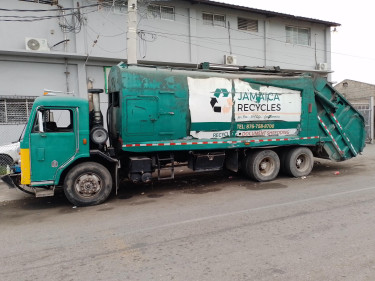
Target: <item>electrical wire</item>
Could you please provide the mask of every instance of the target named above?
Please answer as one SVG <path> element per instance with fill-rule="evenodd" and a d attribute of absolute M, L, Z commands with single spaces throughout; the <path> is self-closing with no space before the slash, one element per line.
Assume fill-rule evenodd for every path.
<path fill-rule="evenodd" d="M 182 37 L 180 36 L 187 38 L 187 39 L 192 38 L 199 38 L 201 42 L 205 42 L 210 43 L 217 45 L 222 45 L 227 47 L 229 43 L 225 42 L 219 42 L 215 41 L 213 37 L 207 37 L 208 39 L 207 40 L 203 37 L 198 36 L 200 37 L 191 36 L 184 34 L 177 34 L 158 32 L 154 32 L 147 30 L 140 30 L 137 32 L 147 32 L 151 34 L 152 33 L 156 35 L 165 35 L 165 37 L 171 38 L 173 38 L 166 35 L 167 34 L 173 36 Z M 294 54 L 296 53 L 291 54 L 288 52 L 279 51 L 279 53 L 281 53 L 286 57 L 294 58 L 298 57 L 302 58 L 311 56 L 304 54 Z M 243 46 L 235 44 L 232 44 L 232 47 L 236 47 L 238 49 L 253 50 L 257 52 L 259 52 L 263 51 L 262 49 L 258 48 L 250 47 L 249 45 Z M 241 39 L 241 41 L 247 41 L 247 42 L 252 39 Z M 229 39 L 225 37 L 226 41 Z M 232 42 L 233 41 L 235 40 L 231 38 Z M 260 58 L 258 59 L 262 59 L 264 58 Z M 242 54 L 237 54 L 240 55 Z"/>
<path fill-rule="evenodd" d="M 31 12 L 72 11 L 74 12 L 65 15 L 35 16 L 10 16 L 8 15 L 0 16 L 0 22 L 31 22 L 71 16 L 77 18 L 77 11 L 87 8 L 94 7 L 101 7 L 110 8 L 110 11 L 114 9 L 113 0 L 111 0 L 112 6 L 106 3 L 86 5 L 76 8 L 46 9 L 37 9 L 39 10 L 31 9 L 8 9 L 0 8 L 0 11 L 11 12 Z M 230 40 L 235 41 L 262 40 L 267 39 L 286 44 L 285 40 L 280 40 L 286 36 L 266 36 L 252 32 L 244 31 L 231 27 L 230 30 L 251 36 L 253 38 L 235 38 L 235 33 Z M 188 37 L 200 39 L 208 41 L 208 39 L 215 40 L 228 40 L 228 38 L 219 37 L 193 36 L 182 34 L 177 34 L 166 32 L 153 32 L 161 36 L 168 37 L 165 35 Z M 375 60 L 374 58 L 365 57 L 322 49 L 316 47 L 316 51 L 320 51 L 328 53 L 357 58 Z M 140 20 L 138 24 L 147 17 L 147 4 L 153 3 L 150 1 L 143 1 L 146 5 L 144 10 L 139 9 Z M 66 24 L 67 31 L 74 32 L 79 32 L 80 28 L 79 21 L 75 21 L 77 25 L 70 24 Z M 126 33 L 126 31 L 108 19 L 108 13 L 106 19 L 123 32 L 113 35 L 100 35 L 103 37 L 116 37 Z M 202 22 L 202 18 L 195 17 L 175 12 L 176 15 Z M 315 50 L 315 46 L 296 45 L 299 47 Z M 98 10 L 96 9 L 92 11 L 81 12 L 81 16 L 89 13 L 98 12 Z M 241 48 L 248 48 L 250 47 L 237 46 L 233 45 L 234 47 Z M 219 42 L 215 42 L 215 44 L 226 44 Z M 297 56 L 294 52 L 293 57 Z M 127 11 L 122 14 L 126 15 Z M 179 20 L 175 18 L 175 22 Z M 140 39 L 144 41 L 144 38 Z M 172 40 L 179 41 L 174 39 Z M 90 27 L 91 31 L 92 27 Z"/>
<path fill-rule="evenodd" d="M 97 37 L 98 38 L 94 39 L 88 34 L 89 39 L 94 42 L 93 47 L 97 47 L 103 51 L 109 53 L 119 53 L 123 52 L 127 50 L 127 48 L 122 49 L 117 51 L 111 51 L 106 49 L 98 44 L 98 40 L 101 35 L 97 35 Z"/>
<path fill-rule="evenodd" d="M 164 36 L 160 36 L 160 37 L 164 37 L 174 41 L 183 42 L 181 43 L 190 44 L 199 47 L 211 50 L 213 50 L 221 52 L 226 52 L 226 50 L 222 50 L 206 46 L 203 46 L 198 44 L 175 39 L 168 37 Z M 295 64 L 297 63 L 279 61 L 277 60 L 267 59 L 267 61 L 270 61 L 280 63 L 286 63 L 292 65 L 306 67 L 311 67 L 311 65 Z M 235 55 L 239 55 L 245 57 L 259 60 L 263 60 L 263 58 L 251 56 L 243 54 L 232 53 Z"/>
<path fill-rule="evenodd" d="M 0 11 L 13 12 L 48 12 L 64 10 L 65 11 L 81 9 L 91 7 L 97 7 L 101 5 L 99 4 L 90 4 L 92 5 L 88 5 L 82 6 L 78 8 L 69 8 L 45 9 L 10 9 L 0 8 Z"/>
<path fill-rule="evenodd" d="M 81 31 L 82 21 L 81 11 L 79 10 L 76 12 L 71 13 L 72 17 L 71 22 L 68 22 L 67 17 L 64 10 L 61 10 L 58 14 L 62 16 L 59 19 L 59 25 L 63 33 L 67 33 L 71 32 L 74 33 L 78 33 Z"/>
<path fill-rule="evenodd" d="M 127 34 L 127 32 L 123 31 L 125 32 L 122 32 L 117 34 L 109 35 L 105 35 L 101 34 L 101 37 L 105 37 L 110 38 L 116 37 Z M 93 33 L 98 34 L 93 27 L 92 27 L 88 24 L 86 25 Z"/>
<path fill-rule="evenodd" d="M 69 16 L 74 16 L 77 14 L 75 13 L 69 13 L 71 14 L 60 15 L 40 16 L 1 16 L 0 14 L 0 22 L 35 22 L 39 21 L 52 19 L 64 17 Z M 81 15 L 84 15 L 96 12 L 96 10 L 93 11 L 81 12 Z M 1 19 L 4 17 L 9 18 L 7 17 L 11 17 L 14 19 Z"/>
<path fill-rule="evenodd" d="M 166 34 L 180 36 L 189 38 L 189 37 L 193 38 L 197 38 L 208 41 L 207 39 L 211 39 L 213 40 L 218 39 L 213 37 L 191 36 L 184 34 L 177 34 L 166 32 L 156 32 L 148 31 L 140 29 L 137 33 L 142 43 L 138 46 L 141 57 L 145 58 L 147 51 L 147 43 L 156 41 L 156 35 L 176 41 L 182 42 L 186 44 L 190 44 L 191 43 L 182 40 L 178 40 L 167 36 L 161 36 Z M 255 51 L 262 51 L 259 49 L 253 48 L 246 46 L 233 45 L 233 47 L 240 48 L 248 50 L 251 49 Z M 191 44 L 203 48 L 210 49 L 222 52 L 227 52 L 227 50 L 221 50 L 204 46 L 199 44 Z M 259 60 L 264 60 L 264 57 L 258 57 L 245 55 L 236 53 L 235 55 L 247 57 Z M 272 61 L 280 63 L 286 63 L 306 67 L 311 67 L 311 65 L 294 64 L 287 61 L 283 62 L 274 60 L 267 60 Z M 148 33 L 153 37 L 152 40 L 146 40 L 144 33 Z M 297 54 L 284 54 L 285 57 L 295 58 Z M 227 42 L 219 43 L 216 41 L 210 41 L 213 43 L 222 45 L 227 46 Z M 115 26 L 117 26 L 117 24 L 107 18 L 107 20 Z M 240 41 L 247 41 L 250 39 L 240 39 Z M 228 38 L 219 38 L 223 40 L 228 40 Z M 231 30 L 237 31 L 239 30 L 231 28 Z M 308 57 L 310 56 L 302 55 L 304 57 Z M 262 38 L 254 38 L 257 39 L 264 39 Z M 246 34 L 250 34 L 247 31 Z M 233 40 L 237 40 L 234 37 Z M 141 48 L 144 48 L 143 52 Z"/>
<path fill-rule="evenodd" d="M 232 30 L 239 32 L 239 33 L 250 34 L 254 36 L 259 37 L 259 39 L 267 39 L 279 42 L 285 44 L 291 44 L 289 43 L 285 42 L 285 40 L 281 40 L 276 37 L 273 37 L 261 35 L 254 33 L 250 33 L 247 31 L 240 30 L 232 28 L 229 29 Z M 326 52 L 332 54 L 336 54 L 353 57 L 357 58 L 366 59 L 368 58 L 354 55 L 337 52 L 330 51 L 323 49 L 318 49 L 317 47 L 317 51 L 321 51 Z M 191 19 L 198 21 L 202 21 L 203 23 L 203 19 L 186 15 L 184 14 L 176 13 L 175 11 L 175 15 L 178 15 L 186 18 Z M 312 50 L 316 50 L 315 49 L 314 47 L 309 45 L 292 44 L 290 45 L 297 45 L 298 47 L 307 48 Z M 285 38 L 285 36 L 280 36 L 280 38 Z M 369 59 L 373 60 L 375 60 L 375 58 L 369 58 Z"/>

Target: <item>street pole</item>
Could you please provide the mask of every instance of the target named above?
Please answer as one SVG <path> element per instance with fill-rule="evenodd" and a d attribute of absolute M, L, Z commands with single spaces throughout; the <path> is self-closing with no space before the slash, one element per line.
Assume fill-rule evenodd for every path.
<path fill-rule="evenodd" d="M 137 0 L 129 0 L 128 3 L 128 22 L 127 43 L 127 63 L 130 64 L 137 64 Z"/>

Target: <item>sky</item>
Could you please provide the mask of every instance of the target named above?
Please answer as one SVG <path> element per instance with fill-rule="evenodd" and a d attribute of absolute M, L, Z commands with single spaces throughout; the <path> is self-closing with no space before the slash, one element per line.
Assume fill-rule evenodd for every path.
<path fill-rule="evenodd" d="M 332 0 L 316 0 L 312 1 L 292 0 L 215 0 L 221 2 L 289 14 L 322 20 L 341 24 L 336 31 L 331 33 L 332 70 L 333 70 L 331 82 L 338 83 L 345 79 L 349 79 L 372 84 L 375 84 L 375 68 L 373 65 L 375 62 L 375 37 L 374 32 L 375 22 L 374 3 L 370 0 L 358 0 L 354 1 Z"/>

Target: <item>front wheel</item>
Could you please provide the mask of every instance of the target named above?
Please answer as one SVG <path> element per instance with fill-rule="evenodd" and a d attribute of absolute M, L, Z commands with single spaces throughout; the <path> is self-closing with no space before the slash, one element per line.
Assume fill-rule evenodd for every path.
<path fill-rule="evenodd" d="M 246 174 L 254 180 L 261 182 L 270 181 L 276 178 L 279 172 L 280 168 L 280 161 L 278 155 L 274 151 L 270 150 L 258 150 L 248 155 L 245 160 L 246 164 L 245 163 Z"/>
<path fill-rule="evenodd" d="M 68 200 L 73 204 L 77 206 L 88 206 L 100 204 L 108 198 L 112 189 L 112 178 L 107 168 L 100 164 L 95 162 L 88 162 L 79 164 L 71 169 L 66 176 L 64 184 L 64 192 Z"/>

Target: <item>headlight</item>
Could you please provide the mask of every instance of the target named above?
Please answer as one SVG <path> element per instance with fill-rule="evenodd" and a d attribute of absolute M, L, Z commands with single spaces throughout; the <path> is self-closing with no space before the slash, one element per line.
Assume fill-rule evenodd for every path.
<path fill-rule="evenodd" d="M 108 138 L 108 133 L 103 127 L 99 126 L 95 127 L 91 130 L 90 135 L 91 140 L 96 144 L 102 144 L 106 142 Z"/>

